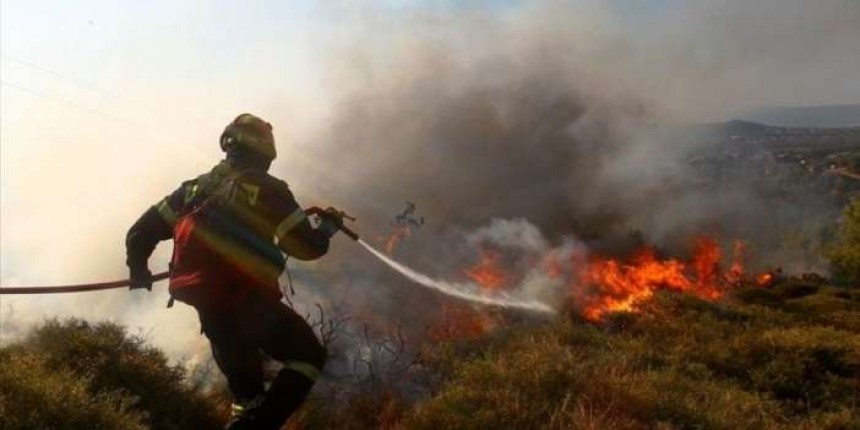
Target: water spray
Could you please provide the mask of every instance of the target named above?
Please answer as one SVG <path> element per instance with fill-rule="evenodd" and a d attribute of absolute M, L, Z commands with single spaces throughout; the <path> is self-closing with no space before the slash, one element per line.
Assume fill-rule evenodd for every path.
<path fill-rule="evenodd" d="M 468 301 L 485 305 L 536 312 L 553 313 L 557 311 L 545 303 L 535 300 L 522 299 L 504 293 L 490 295 L 480 289 L 477 285 L 470 283 L 451 282 L 434 279 L 409 267 L 395 261 L 390 257 L 380 252 L 359 237 L 359 235 L 344 224 L 344 219 L 355 222 L 355 218 L 348 215 L 343 211 L 331 207 L 324 209 L 315 207 L 304 210 L 310 215 L 327 216 L 334 221 L 340 231 L 359 244 L 381 261 L 408 279 L 422 286 L 449 296 Z"/>
<path fill-rule="evenodd" d="M 507 294 L 488 295 L 473 283 L 458 283 L 434 279 L 402 264 L 377 250 L 360 238 L 358 234 L 344 225 L 344 219 L 355 221 L 355 219 L 344 212 L 330 207 L 324 210 L 315 207 L 306 210 L 307 214 L 332 216 L 338 228 L 351 239 L 361 244 L 364 248 L 391 268 L 412 281 L 422 286 L 452 297 L 486 305 L 545 313 L 553 313 L 557 311 L 546 304 L 539 301 L 517 298 Z"/>
<path fill-rule="evenodd" d="M 470 283 L 459 283 L 437 280 L 416 271 L 392 259 L 388 256 L 380 252 L 359 238 L 357 242 L 372 254 L 396 271 L 414 282 L 425 287 L 449 296 L 469 301 L 487 305 L 545 313 L 556 313 L 555 309 L 540 301 L 517 298 L 506 294 L 488 295 L 482 292 L 477 285 Z"/>

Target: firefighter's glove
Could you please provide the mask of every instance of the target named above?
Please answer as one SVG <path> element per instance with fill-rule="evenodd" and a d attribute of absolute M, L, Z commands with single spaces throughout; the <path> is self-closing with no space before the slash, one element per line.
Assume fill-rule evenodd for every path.
<path fill-rule="evenodd" d="M 144 288 L 151 292 L 152 286 L 152 273 L 146 265 L 136 266 L 130 267 L 130 288 L 131 290 Z"/>
<path fill-rule="evenodd" d="M 320 214 L 320 222 L 317 229 L 321 234 L 328 238 L 330 238 L 336 234 L 339 230 L 339 226 L 342 221 L 337 215 L 327 211 Z"/>

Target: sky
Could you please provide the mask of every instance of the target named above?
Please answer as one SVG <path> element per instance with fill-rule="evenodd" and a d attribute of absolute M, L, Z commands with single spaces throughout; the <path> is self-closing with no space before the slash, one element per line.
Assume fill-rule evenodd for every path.
<path fill-rule="evenodd" d="M 316 2 L 312 1 L 70 1 L 0 0 L 0 282 L 4 286 L 63 284 L 125 278 L 123 235 L 137 216 L 184 180 L 206 170 L 222 156 L 216 142 L 224 126 L 240 112 L 252 112 L 273 122 L 281 156 L 275 169 L 289 173 L 290 186 L 310 204 L 322 204 L 337 196 L 326 186 L 334 169 L 320 152 L 313 150 L 348 98 L 353 103 L 365 94 L 375 99 L 411 85 L 407 62 L 416 47 L 438 47 L 454 56 L 457 67 L 470 68 L 485 58 L 530 49 L 533 38 L 563 62 L 591 87 L 592 97 L 631 92 L 668 118 L 690 122 L 730 118 L 732 113 L 757 105 L 794 105 L 860 102 L 860 81 L 858 77 L 860 10 L 856 2 L 787 0 L 683 2 L 679 0 L 467 1 Z M 155 334 L 170 332 L 174 320 L 193 326 L 190 311 L 164 311 L 165 293 L 142 294 L 121 291 L 72 297 L 4 298 L 0 306 L 0 339 L 15 326 L 53 315 L 123 317 L 123 321 Z M 169 250 L 162 246 L 152 261 L 153 270 L 165 269 Z M 511 47 L 493 45 L 495 36 Z"/>
<path fill-rule="evenodd" d="M 299 128 L 322 121 L 329 89 L 320 82 L 320 62 L 315 50 L 322 37 L 337 34 L 340 20 L 363 11 L 322 7 L 311 1 L 277 2 L 183 2 L 163 1 L 141 2 L 90 1 L 85 2 L 4 0 L 0 6 L 0 100 L 2 151 L 2 278 L 5 284 L 15 281 L 48 282 L 86 280 L 91 272 L 81 268 L 75 279 L 65 279 L 64 256 L 80 253 L 110 253 L 115 267 L 109 274 L 122 275 L 121 252 L 110 249 L 119 243 L 92 245 L 98 249 L 82 250 L 63 245 L 78 242 L 67 238 L 106 228 L 103 217 L 129 220 L 144 207 L 140 198 L 129 199 L 131 185 L 144 183 L 165 193 L 184 176 L 168 173 L 181 166 L 190 171 L 207 167 L 221 155 L 212 148 L 224 124 L 240 111 L 249 111 L 289 126 L 294 134 L 308 134 Z M 25 269 L 33 252 L 45 256 L 50 248 L 51 262 L 39 262 L 40 270 Z M 385 9 L 394 14 L 414 6 L 417 2 L 387 2 Z M 33 226 L 64 226 L 50 235 L 28 230 Z M 456 7 L 450 2 L 435 2 L 441 8 Z M 504 10 L 512 2 L 490 6 Z M 62 220 L 72 218 L 79 222 L 73 225 Z"/>

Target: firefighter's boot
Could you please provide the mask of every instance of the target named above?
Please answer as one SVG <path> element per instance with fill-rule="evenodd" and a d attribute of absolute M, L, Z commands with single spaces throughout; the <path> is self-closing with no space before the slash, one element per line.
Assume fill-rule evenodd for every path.
<path fill-rule="evenodd" d="M 264 396 L 260 395 L 252 399 L 243 401 L 237 401 L 231 405 L 231 415 L 230 419 L 226 425 L 224 430 L 248 430 L 260 428 L 257 422 L 258 411 L 263 403 Z"/>
<path fill-rule="evenodd" d="M 288 368 L 284 368 L 279 373 L 269 388 L 261 405 L 255 412 L 254 419 L 255 429 L 268 430 L 278 430 L 283 424 L 300 406 L 307 396 L 315 382 L 315 378 L 311 378 L 305 373 Z"/>

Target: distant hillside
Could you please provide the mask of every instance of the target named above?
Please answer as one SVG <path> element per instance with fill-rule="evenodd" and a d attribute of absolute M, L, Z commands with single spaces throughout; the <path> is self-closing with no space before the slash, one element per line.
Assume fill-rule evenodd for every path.
<path fill-rule="evenodd" d="M 813 106 L 805 107 L 771 107 L 755 109 L 739 116 L 743 119 L 768 125 L 786 127 L 843 127 L 860 126 L 860 104 L 848 104 L 844 105 Z"/>
<path fill-rule="evenodd" d="M 772 135 L 784 134 L 786 130 L 781 127 L 771 126 L 759 123 L 741 120 L 734 120 L 724 123 L 712 125 L 714 131 L 729 137 L 733 136 L 754 137 L 762 137 Z"/>
<path fill-rule="evenodd" d="M 764 145 L 768 147 L 800 146 L 804 147 L 826 145 L 831 149 L 840 148 L 860 148 L 860 126 L 848 127 L 787 127 L 768 125 L 761 123 L 735 119 L 727 122 L 695 125 L 687 129 L 697 139 L 703 139 L 717 143 L 731 143 L 745 146 L 754 145 Z"/>

